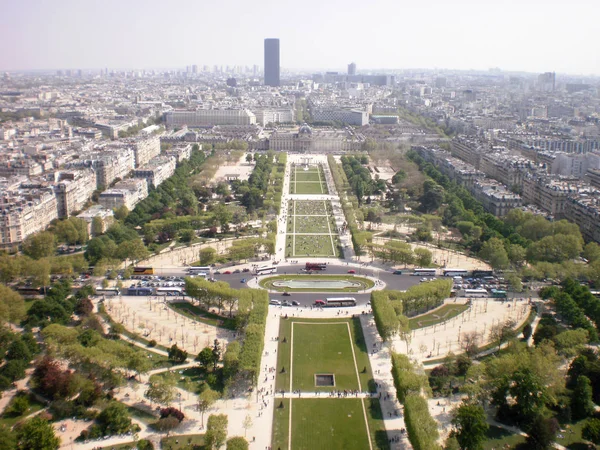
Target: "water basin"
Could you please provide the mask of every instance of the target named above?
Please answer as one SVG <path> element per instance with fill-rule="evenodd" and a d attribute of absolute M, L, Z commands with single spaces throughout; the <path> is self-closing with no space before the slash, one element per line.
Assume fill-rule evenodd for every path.
<path fill-rule="evenodd" d="M 323 289 L 342 289 L 351 288 L 358 289 L 362 287 L 362 283 L 345 280 L 301 280 L 296 279 L 292 280 L 273 281 L 272 285 L 277 288 L 300 289 L 312 289 L 316 290 Z"/>

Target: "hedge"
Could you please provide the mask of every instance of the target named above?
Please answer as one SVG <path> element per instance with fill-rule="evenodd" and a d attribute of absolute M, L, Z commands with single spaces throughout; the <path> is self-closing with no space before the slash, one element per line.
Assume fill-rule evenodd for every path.
<path fill-rule="evenodd" d="M 406 396 L 404 404 L 404 418 L 409 440 L 414 450 L 438 450 L 442 448 L 436 443 L 439 436 L 437 427 L 437 423 L 430 415 L 427 401 L 419 394 L 415 393 L 411 393 Z"/>

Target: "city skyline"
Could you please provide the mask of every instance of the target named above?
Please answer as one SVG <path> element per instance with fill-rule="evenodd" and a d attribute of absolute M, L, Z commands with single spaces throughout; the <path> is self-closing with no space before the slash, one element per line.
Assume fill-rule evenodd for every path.
<path fill-rule="evenodd" d="M 405 4 L 382 0 L 367 5 L 349 2 L 344 9 L 333 3 L 323 4 L 310 0 L 300 8 L 291 2 L 246 4 L 236 0 L 208 6 L 186 1 L 177 8 L 166 8 L 155 0 L 144 2 L 135 0 L 124 4 L 110 0 L 101 6 L 64 0 L 47 4 L 38 0 L 27 0 L 7 5 L 0 20 L 0 50 L 3 56 L 0 65 L 2 71 L 110 68 L 143 69 L 162 67 L 184 67 L 191 64 L 261 66 L 264 38 L 276 35 L 286 46 L 281 55 L 281 67 L 290 70 L 317 68 L 344 68 L 354 60 L 361 70 L 420 68 L 424 69 L 481 70 L 496 66 L 504 71 L 548 72 L 584 75 L 600 74 L 600 57 L 592 50 L 594 19 L 600 11 L 600 6 L 584 0 L 573 0 L 566 9 L 558 2 L 527 1 L 485 5 L 469 0 L 450 5 L 437 0 L 427 5 Z M 567 29 L 575 22 L 578 32 L 565 39 L 564 33 L 543 31 Z M 371 28 L 377 32 L 366 39 L 365 32 Z M 298 22 L 298 14 L 306 18 Z"/>

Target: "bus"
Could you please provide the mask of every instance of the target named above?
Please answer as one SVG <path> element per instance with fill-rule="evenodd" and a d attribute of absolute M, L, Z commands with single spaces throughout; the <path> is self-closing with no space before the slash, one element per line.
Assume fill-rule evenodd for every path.
<path fill-rule="evenodd" d="M 190 275 L 190 277 L 199 277 L 207 279 L 208 278 L 210 274 L 206 272 L 198 272 Z"/>
<path fill-rule="evenodd" d="M 127 291 L 128 295 L 133 296 L 150 296 L 154 294 L 154 289 L 147 287 L 129 287 Z"/>
<path fill-rule="evenodd" d="M 106 288 L 98 287 L 95 289 L 96 295 L 111 296 L 116 296 L 121 294 L 119 289 L 117 288 Z"/>
<path fill-rule="evenodd" d="M 326 270 L 328 264 L 324 263 L 313 263 L 307 262 L 305 265 L 305 270 L 308 271 L 322 271 Z"/>
<path fill-rule="evenodd" d="M 464 276 L 468 276 L 468 271 L 465 269 L 444 269 L 442 274 L 446 277 Z"/>
<path fill-rule="evenodd" d="M 472 275 L 473 278 L 481 278 L 489 276 L 493 276 L 493 271 L 491 270 L 473 270 Z"/>
<path fill-rule="evenodd" d="M 184 295 L 184 293 L 183 288 L 179 287 L 158 287 L 155 292 L 157 294 L 155 295 L 175 296 L 179 296 Z"/>
<path fill-rule="evenodd" d="M 491 294 L 492 298 L 506 299 L 507 297 L 507 292 L 504 290 L 491 289 Z"/>
<path fill-rule="evenodd" d="M 277 267 L 275 266 L 264 266 L 257 268 L 255 272 L 256 275 L 261 275 L 277 273 Z"/>
<path fill-rule="evenodd" d="M 488 290 L 484 289 L 466 289 L 465 292 L 465 297 L 472 298 L 485 298 L 489 296 Z"/>
<path fill-rule="evenodd" d="M 353 306 L 356 306 L 356 299 L 353 297 L 339 297 L 337 298 L 327 298 L 326 301 L 326 306 L 329 307 Z"/>
<path fill-rule="evenodd" d="M 208 273 L 210 272 L 211 268 L 208 266 L 192 266 L 187 269 L 187 272 L 191 274 Z"/>
<path fill-rule="evenodd" d="M 151 267 L 134 267 L 133 271 L 133 275 L 153 275 L 154 273 L 154 269 Z"/>
<path fill-rule="evenodd" d="M 422 269 L 414 269 L 412 276 L 435 276 L 436 274 L 436 269 L 426 269 L 420 268 Z"/>
<path fill-rule="evenodd" d="M 25 297 L 30 297 L 43 295 L 43 293 L 42 288 L 37 288 L 31 287 L 21 286 L 17 288 L 17 292 L 21 295 Z"/>

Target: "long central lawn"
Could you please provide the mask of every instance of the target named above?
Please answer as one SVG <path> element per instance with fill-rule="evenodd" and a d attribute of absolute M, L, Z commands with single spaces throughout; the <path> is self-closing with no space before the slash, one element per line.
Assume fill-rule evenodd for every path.
<path fill-rule="evenodd" d="M 292 450 L 362 450 L 369 449 L 367 431 L 360 398 L 320 398 L 318 399 L 292 399 Z M 374 450 L 389 450 L 389 443 L 378 399 L 364 399 L 368 425 Z M 275 407 L 272 442 L 272 448 L 287 449 L 289 436 L 289 399 L 277 400 L 275 405 L 284 407 Z"/>
<path fill-rule="evenodd" d="M 292 370 L 293 376 L 292 390 L 328 392 L 332 390 L 359 389 L 352 352 L 352 345 L 354 348 L 362 391 L 374 390 L 373 379 L 359 319 L 296 319 L 290 318 L 281 320 L 279 339 L 276 387 L 278 391 L 284 390 L 289 392 L 290 386 L 290 352 L 293 345 L 294 358 Z M 335 375 L 336 387 L 315 387 L 314 374 L 331 374 Z M 294 321 L 294 328 L 293 342 L 291 342 L 291 325 Z M 350 327 L 350 337 L 348 333 L 347 323 Z M 281 372 L 284 367 L 286 372 Z"/>

